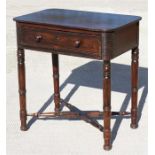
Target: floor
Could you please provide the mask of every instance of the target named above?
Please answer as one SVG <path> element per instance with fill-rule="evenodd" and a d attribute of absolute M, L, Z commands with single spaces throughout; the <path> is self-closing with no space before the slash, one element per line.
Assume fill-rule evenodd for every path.
<path fill-rule="evenodd" d="M 41 0 L 35 1 L 25 0 L 21 1 L 15 0 L 7 0 L 7 130 L 7 154 L 10 155 L 86 155 L 98 155 L 102 154 L 113 155 L 147 155 L 147 95 L 147 33 L 147 0 L 118 0 L 117 2 L 114 0 L 87 0 L 81 1 L 77 0 L 71 1 L 73 0 Z M 86 10 L 104 12 L 110 12 L 128 14 L 138 15 L 143 17 L 140 26 L 140 58 L 139 81 L 139 106 L 139 128 L 135 130 L 130 128 L 130 118 L 117 116 L 112 118 L 112 138 L 113 146 L 112 150 L 108 152 L 103 150 L 103 134 L 99 129 L 92 126 L 92 124 L 82 120 L 60 120 L 56 119 L 52 120 L 36 120 L 28 117 L 28 122 L 29 130 L 25 132 L 21 132 L 19 129 L 19 114 L 18 87 L 16 61 L 16 39 L 15 24 L 12 20 L 13 17 L 38 10 L 46 9 L 47 8 L 63 8 L 81 10 Z M 102 62 L 94 60 L 60 55 L 60 79 L 61 97 L 68 101 L 72 105 L 79 110 L 102 110 Z M 54 109 L 53 96 L 53 86 L 52 71 L 51 54 L 38 52 L 26 50 L 26 65 L 27 87 L 27 108 L 28 112 L 47 111 L 51 111 Z M 125 54 L 120 56 L 112 61 L 112 111 L 130 111 L 130 104 L 131 100 L 130 91 L 130 71 L 131 53 L 130 51 Z M 100 118 L 97 123 L 103 124 Z M 63 109 L 67 111 L 69 109 L 65 108 Z"/>

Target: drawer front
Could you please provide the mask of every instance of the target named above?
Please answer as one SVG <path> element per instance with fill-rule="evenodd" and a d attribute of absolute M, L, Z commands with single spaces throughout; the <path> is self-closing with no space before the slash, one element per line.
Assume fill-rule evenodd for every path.
<path fill-rule="evenodd" d="M 25 25 L 24 26 L 20 26 L 20 33 L 18 33 L 20 39 L 17 40 L 19 40 L 21 45 L 36 49 L 37 50 L 44 50 L 42 49 L 48 50 L 52 50 L 59 53 L 63 54 L 84 56 L 89 57 L 96 58 L 100 58 L 101 56 L 101 50 L 100 35 L 96 35 L 92 34 L 75 32 L 63 31 L 50 29 L 38 26 L 39 27 L 35 26 Z"/>

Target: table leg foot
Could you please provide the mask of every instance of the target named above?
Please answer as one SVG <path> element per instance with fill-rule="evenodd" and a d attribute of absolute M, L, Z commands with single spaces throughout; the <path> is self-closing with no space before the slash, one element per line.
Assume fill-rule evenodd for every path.
<path fill-rule="evenodd" d="M 27 126 L 21 126 L 20 129 L 22 131 L 27 131 L 28 130 Z"/>
<path fill-rule="evenodd" d="M 137 129 L 138 128 L 138 124 L 130 124 L 130 127 L 133 129 Z"/>
<path fill-rule="evenodd" d="M 112 145 L 105 145 L 103 146 L 104 150 L 109 151 L 112 149 Z"/>

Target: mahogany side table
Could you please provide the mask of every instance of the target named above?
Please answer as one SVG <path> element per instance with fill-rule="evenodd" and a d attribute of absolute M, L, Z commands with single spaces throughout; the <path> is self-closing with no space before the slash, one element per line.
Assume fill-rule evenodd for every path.
<path fill-rule="evenodd" d="M 60 108 L 61 98 L 60 100 L 59 81 L 59 70 L 58 55 L 61 54 L 84 57 L 101 60 L 103 61 L 103 108 L 103 112 L 88 113 L 87 115 L 94 117 L 99 115 L 103 115 L 104 125 L 104 150 L 110 150 L 112 146 L 111 141 L 111 130 L 110 125 L 112 113 L 111 108 L 111 60 L 112 59 L 122 54 L 131 49 L 132 51 L 131 74 L 131 128 L 138 128 L 137 117 L 137 104 L 138 82 L 138 57 L 139 49 L 138 51 L 139 37 L 139 22 L 142 17 L 137 16 L 103 13 L 79 11 L 59 9 L 49 9 L 38 12 L 32 13 L 14 18 L 17 28 L 17 44 L 18 48 L 17 52 L 18 62 L 19 97 L 20 101 L 20 110 L 21 130 L 27 130 L 27 124 L 26 122 L 27 116 L 34 116 L 38 117 L 43 116 L 75 118 L 79 116 L 80 114 L 72 112 L 62 112 Z M 35 113 L 31 114 L 27 113 L 26 108 L 25 64 L 24 61 L 24 49 L 30 49 L 38 51 L 42 51 L 52 53 L 53 70 L 54 88 L 54 92 L 55 112 L 43 113 Z"/>

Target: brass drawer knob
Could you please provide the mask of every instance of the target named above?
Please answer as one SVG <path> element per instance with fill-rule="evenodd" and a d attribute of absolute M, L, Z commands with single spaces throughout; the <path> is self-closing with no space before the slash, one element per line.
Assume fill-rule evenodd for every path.
<path fill-rule="evenodd" d="M 42 40 L 42 36 L 41 35 L 37 35 L 35 38 L 36 42 L 38 42 L 38 43 Z"/>
<path fill-rule="evenodd" d="M 75 47 L 78 48 L 79 48 L 81 43 L 78 39 L 76 42 L 75 40 Z"/>

